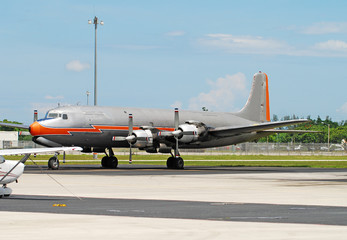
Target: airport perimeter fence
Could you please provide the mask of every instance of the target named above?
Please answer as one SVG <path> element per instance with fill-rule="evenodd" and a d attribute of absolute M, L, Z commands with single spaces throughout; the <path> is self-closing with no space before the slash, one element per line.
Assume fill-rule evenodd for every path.
<path fill-rule="evenodd" d="M 180 153 L 183 155 L 315 155 L 338 156 L 342 156 L 347 155 L 347 150 L 343 145 L 339 144 L 334 144 L 320 143 L 310 143 L 306 144 L 302 143 L 260 143 L 248 142 L 245 143 L 223 147 L 203 149 L 180 149 Z M 30 141 L 18 141 L 18 143 L 9 144 L 8 146 L 18 146 L 18 148 L 26 148 L 43 147 Z M 123 148 L 119 149 L 115 148 L 116 155 L 129 155 L 129 149 Z M 133 149 L 133 153 L 138 155 L 143 154 L 151 154 L 144 151 L 140 151 L 137 149 Z M 80 152 L 74 151 L 68 154 L 81 154 Z"/>

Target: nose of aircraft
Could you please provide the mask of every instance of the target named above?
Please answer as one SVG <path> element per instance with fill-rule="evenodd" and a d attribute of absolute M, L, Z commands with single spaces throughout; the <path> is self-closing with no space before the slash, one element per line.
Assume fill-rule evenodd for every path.
<path fill-rule="evenodd" d="M 32 136 L 37 136 L 41 134 L 41 130 L 42 126 L 39 124 L 41 123 L 35 122 L 31 124 L 29 128 L 29 132 L 30 132 Z"/>

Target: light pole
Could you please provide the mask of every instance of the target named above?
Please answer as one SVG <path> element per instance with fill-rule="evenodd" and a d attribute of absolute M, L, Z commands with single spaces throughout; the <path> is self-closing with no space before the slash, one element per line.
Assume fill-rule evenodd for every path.
<path fill-rule="evenodd" d="M 97 26 L 98 24 L 102 25 L 105 23 L 102 21 L 99 22 L 99 19 L 95 16 L 93 20 L 88 20 L 88 24 L 94 24 L 95 26 L 95 45 L 94 68 L 94 106 L 98 105 L 97 104 Z"/>

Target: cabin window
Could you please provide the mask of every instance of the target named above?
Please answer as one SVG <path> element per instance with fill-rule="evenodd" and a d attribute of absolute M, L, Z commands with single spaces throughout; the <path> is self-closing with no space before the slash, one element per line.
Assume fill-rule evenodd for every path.
<path fill-rule="evenodd" d="M 63 114 L 62 117 L 64 120 L 68 119 L 68 118 L 67 114 Z"/>

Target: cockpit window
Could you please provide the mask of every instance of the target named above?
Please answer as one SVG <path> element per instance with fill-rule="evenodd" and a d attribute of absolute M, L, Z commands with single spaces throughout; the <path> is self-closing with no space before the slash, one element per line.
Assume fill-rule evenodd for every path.
<path fill-rule="evenodd" d="M 51 112 L 47 112 L 45 118 L 51 119 L 54 118 L 52 119 L 61 118 L 65 120 L 68 119 L 68 115 L 63 113 L 57 113 Z"/>
<path fill-rule="evenodd" d="M 5 162 L 5 160 L 3 156 L 0 156 L 0 164 Z"/>
<path fill-rule="evenodd" d="M 49 113 L 48 116 L 48 118 L 58 118 L 58 114 L 56 113 Z"/>

